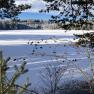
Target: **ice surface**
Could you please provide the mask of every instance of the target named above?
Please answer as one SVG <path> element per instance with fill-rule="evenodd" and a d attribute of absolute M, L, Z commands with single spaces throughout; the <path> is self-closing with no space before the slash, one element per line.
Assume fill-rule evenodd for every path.
<path fill-rule="evenodd" d="M 68 68 L 66 72 L 65 73 L 64 77 L 69 79 L 74 76 L 75 78 L 79 78 L 81 75 L 81 74 L 78 69 L 80 68 L 87 72 L 88 71 L 89 73 L 89 67 L 88 69 L 89 64 L 87 56 L 88 51 L 87 48 L 77 47 L 73 45 L 76 40 L 73 39 L 75 38 L 73 34 L 82 34 L 88 32 L 93 32 L 91 31 L 69 31 L 65 32 L 64 30 L 43 30 L 45 31 L 39 30 L 17 30 L 11 31 L 11 30 L 9 31 L 0 31 L 0 50 L 2 50 L 5 57 L 5 58 L 10 57 L 11 57 L 11 59 L 9 63 L 10 69 L 8 72 L 10 76 L 11 74 L 12 76 L 13 70 L 14 72 L 13 67 L 15 65 L 19 66 L 24 61 L 28 62 L 27 63 L 26 68 L 30 69 L 29 70 L 29 72 L 25 75 L 20 78 L 19 82 L 25 81 L 24 80 L 25 78 L 29 76 L 34 85 L 40 84 L 40 71 L 44 71 L 45 66 L 51 64 L 54 66 L 68 66 Z M 94 61 L 93 54 L 92 56 L 92 61 Z"/>

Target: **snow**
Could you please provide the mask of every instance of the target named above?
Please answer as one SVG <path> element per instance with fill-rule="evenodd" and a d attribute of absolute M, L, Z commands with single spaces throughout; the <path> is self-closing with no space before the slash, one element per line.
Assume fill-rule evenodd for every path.
<path fill-rule="evenodd" d="M 89 67 L 88 56 L 88 50 L 87 48 L 77 47 L 73 45 L 76 40 L 73 39 L 76 38 L 72 35 L 77 34 L 81 34 L 89 32 L 94 32 L 94 31 L 76 31 L 74 30 L 65 32 L 64 30 L 11 30 L 8 30 L 4 31 L 0 31 L 0 49 L 3 50 L 3 53 L 5 57 L 6 58 L 10 56 L 11 58 L 11 60 L 9 62 L 10 69 L 7 73 L 11 76 L 13 73 L 14 72 L 13 67 L 16 63 L 17 66 L 20 66 L 23 61 L 26 61 L 27 63 L 26 68 L 30 70 L 29 71 L 24 77 L 21 77 L 19 81 L 20 82 L 24 81 L 25 78 L 29 76 L 33 83 L 32 84 L 36 86 L 36 85 L 38 86 L 42 83 L 38 83 L 40 82 L 40 71 L 44 72 L 44 67 L 50 64 L 51 64 L 54 66 L 64 66 L 62 67 L 68 66 L 68 68 L 64 75 L 65 78 L 69 79 L 73 76 L 74 78 L 78 78 L 82 76 L 78 69 L 79 68 L 86 72 L 88 71 L 89 73 L 90 69 L 87 67 Z M 94 61 L 94 58 L 92 54 L 92 61 Z M 34 54 L 32 54 L 33 52 L 34 50 Z"/>
<path fill-rule="evenodd" d="M 75 30 L 77 31 L 73 30 L 69 30 L 71 31 L 67 30 L 68 31 L 63 30 L 0 30 L 0 35 L 61 35 L 68 36 L 66 35 L 70 36 L 74 34 L 81 34 L 89 32 L 94 32 L 94 31 L 90 30 L 85 31 L 83 30 Z"/>
<path fill-rule="evenodd" d="M 8 35 L 10 35 L 10 37 L 14 35 L 14 37 L 17 36 L 23 36 L 23 35 L 27 36 L 30 35 L 28 36 L 32 35 L 30 36 L 39 35 L 37 36 L 42 35 L 40 36 L 47 35 L 45 36 L 49 35 L 53 35 L 53 37 L 56 36 L 62 36 L 62 38 L 57 38 L 59 39 L 54 38 L 48 39 L 47 40 L 43 39 L 43 41 L 41 41 L 42 37 L 39 38 L 41 39 L 36 40 L 32 40 L 34 43 L 35 45 L 37 42 L 41 42 L 38 44 L 57 44 L 69 42 L 74 42 L 78 40 L 74 40 L 73 37 L 69 38 L 69 36 L 73 36 L 73 34 L 82 34 L 87 32 L 91 32 L 89 31 L 73 31 L 75 30 L 65 32 L 64 30 L 59 30 L 59 33 L 58 30 L 34 30 L 30 32 L 30 30 L 26 30 L 28 31 L 24 30 L 20 31 L 22 30 L 14 30 L 10 31 L 6 30 L 8 31 L 0 31 L 0 36 L 3 35 L 1 36 L 6 36 L 7 34 L 7 39 L 9 40 L 2 40 L 2 37 L 0 40 L 0 45 L 25 45 L 29 42 L 29 38 L 28 40 L 24 39 L 17 39 L 15 40 L 11 39 L 13 40 L 9 39 Z M 66 36 L 67 36 L 67 38 L 63 38 Z M 53 41 L 57 40 L 56 41 L 56 42 Z"/>

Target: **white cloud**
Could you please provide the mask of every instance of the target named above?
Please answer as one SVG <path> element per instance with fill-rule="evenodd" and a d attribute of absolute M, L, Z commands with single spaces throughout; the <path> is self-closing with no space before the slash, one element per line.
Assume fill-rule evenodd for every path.
<path fill-rule="evenodd" d="M 34 0 L 15 0 L 15 2 L 17 5 L 22 4 L 32 4 L 33 1 L 36 1 Z"/>
<path fill-rule="evenodd" d="M 42 0 L 16 0 L 16 3 L 17 5 L 22 4 L 28 4 L 32 5 L 32 8 L 27 10 L 24 11 L 26 12 L 38 12 L 40 10 L 45 8 L 45 4 L 47 3 Z"/>

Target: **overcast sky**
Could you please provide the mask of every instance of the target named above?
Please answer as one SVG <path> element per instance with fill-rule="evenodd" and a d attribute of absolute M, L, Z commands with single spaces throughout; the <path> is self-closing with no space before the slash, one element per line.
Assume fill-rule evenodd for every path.
<path fill-rule="evenodd" d="M 32 8 L 28 10 L 25 10 L 25 12 L 38 12 L 40 10 L 45 8 L 45 4 L 47 4 L 42 0 L 16 0 L 16 3 L 17 5 L 22 4 L 31 4 L 32 6 Z"/>

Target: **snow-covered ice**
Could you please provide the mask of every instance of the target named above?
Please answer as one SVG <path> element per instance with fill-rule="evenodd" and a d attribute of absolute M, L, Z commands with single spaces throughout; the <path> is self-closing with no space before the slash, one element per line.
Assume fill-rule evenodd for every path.
<path fill-rule="evenodd" d="M 55 66 L 59 66 L 58 65 L 62 66 L 66 67 L 64 66 L 70 65 L 65 73 L 65 78 L 66 76 L 69 80 L 69 77 L 73 76 L 75 77 L 79 77 L 79 75 L 81 76 L 77 69 L 77 66 L 79 69 L 79 67 L 83 69 L 83 71 L 89 71 L 88 66 L 89 64 L 87 56 L 88 55 L 87 48 L 77 47 L 74 46 L 73 43 L 78 40 L 73 39 L 75 38 L 73 34 L 82 34 L 88 32 L 94 32 L 92 31 L 74 31 L 76 30 L 64 32 L 64 30 L 27 30 L 16 30 L 11 31 L 6 30 L 8 31 L 0 31 L 0 50 L 2 50 L 5 57 L 5 58 L 10 57 L 11 57 L 11 59 L 9 63 L 10 69 L 8 72 L 10 75 L 14 72 L 13 67 L 16 63 L 17 66 L 21 65 L 22 62 L 25 61 L 27 62 L 26 68 L 30 69 L 29 70 L 29 72 L 24 77 L 22 76 L 20 80 L 23 81 L 25 81 L 21 79 L 24 79 L 29 76 L 34 85 L 36 85 L 41 81 L 39 80 L 40 74 L 40 70 L 44 70 L 45 66 L 51 64 Z M 92 62 L 94 59 L 92 55 L 92 57 Z"/>

